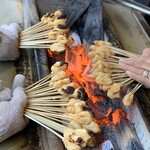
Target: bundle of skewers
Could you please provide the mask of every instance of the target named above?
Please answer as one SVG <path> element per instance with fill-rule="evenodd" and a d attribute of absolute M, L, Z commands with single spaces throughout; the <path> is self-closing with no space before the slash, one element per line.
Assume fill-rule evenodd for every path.
<path fill-rule="evenodd" d="M 69 31 L 71 31 L 67 28 L 65 29 L 58 28 L 62 25 L 64 25 L 67 19 L 67 18 L 62 17 L 63 10 L 57 10 L 56 12 L 52 13 L 48 13 L 42 17 L 40 22 L 26 29 L 20 33 L 19 42 L 19 48 L 48 48 L 53 52 L 61 52 L 65 51 L 66 47 L 73 43 L 73 41 L 71 37 L 69 35 Z"/>
<path fill-rule="evenodd" d="M 70 150 L 79 150 L 83 147 L 89 146 L 94 148 L 96 141 L 93 135 L 97 134 L 101 132 L 99 125 L 95 123 L 93 117 L 91 113 L 88 109 L 84 100 L 85 100 L 86 95 L 83 88 L 76 88 L 74 83 L 71 82 L 69 78 L 67 78 L 66 71 L 68 65 L 64 62 L 56 62 L 51 68 L 51 74 L 31 85 L 24 90 L 28 98 L 27 106 L 26 106 L 24 115 L 42 126 L 46 128 L 55 134 L 60 138 L 61 138 L 64 143 L 66 148 Z"/>
<path fill-rule="evenodd" d="M 92 44 L 90 48 L 91 50 L 88 54 L 89 57 L 91 62 L 91 68 L 92 66 L 91 72 L 89 75 L 89 77 L 95 79 L 96 83 L 99 84 L 99 88 L 107 92 L 107 96 L 111 98 L 112 99 L 121 97 L 120 96 L 120 92 L 121 90 L 129 85 L 135 81 L 128 76 L 127 75 L 124 70 L 121 69 L 118 64 L 119 63 L 119 59 L 122 58 L 137 57 L 138 55 L 131 52 L 126 51 L 122 49 L 117 48 L 112 46 L 111 43 L 103 41 L 95 41 L 93 45 Z M 127 94 L 124 96 L 123 101 L 124 105 L 129 106 L 133 103 L 133 98 L 135 93 L 142 85 L 141 83 L 137 83 L 135 87 Z"/>

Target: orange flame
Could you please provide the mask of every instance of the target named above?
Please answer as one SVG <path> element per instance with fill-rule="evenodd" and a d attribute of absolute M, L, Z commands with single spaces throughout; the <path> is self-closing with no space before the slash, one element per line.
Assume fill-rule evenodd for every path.
<path fill-rule="evenodd" d="M 95 103 L 98 101 L 103 100 L 103 97 L 93 95 L 93 91 L 96 86 L 98 86 L 94 80 L 88 77 L 88 72 L 90 69 L 90 60 L 85 52 L 84 46 L 82 44 L 81 46 L 77 46 L 72 48 L 72 49 L 66 51 L 65 61 L 68 63 L 67 76 L 71 78 L 72 80 L 76 85 L 76 87 L 80 87 L 82 86 L 85 90 L 89 98 Z"/>

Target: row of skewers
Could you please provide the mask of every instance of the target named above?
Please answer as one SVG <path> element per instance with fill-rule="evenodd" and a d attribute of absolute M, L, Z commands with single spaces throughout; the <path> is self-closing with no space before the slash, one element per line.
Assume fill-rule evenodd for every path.
<path fill-rule="evenodd" d="M 85 101 L 83 101 L 85 93 L 82 88 L 77 89 L 75 86 L 66 75 L 67 64 L 62 62 L 57 62 L 52 66 L 52 70 L 51 74 L 41 80 L 26 88 L 25 91 L 28 98 L 28 102 L 25 111 L 25 116 L 43 126 L 58 136 L 64 142 L 65 146 L 68 150 L 79 150 L 83 147 L 89 146 L 94 148 L 96 141 L 93 135 L 97 134 L 101 132 L 99 125 L 95 122 L 91 112 L 87 110 L 87 107 Z"/>
<path fill-rule="evenodd" d="M 61 29 L 60 26 L 65 24 L 67 18 L 61 17 L 61 16 L 63 12 L 62 10 L 57 10 L 56 12 L 52 13 L 48 13 L 42 17 L 40 22 L 27 29 L 26 29 L 20 33 L 19 40 L 19 48 L 51 48 L 49 49 L 53 52 L 63 52 L 65 51 L 67 46 L 71 45 L 73 43 L 73 39 L 69 36 L 69 28 L 65 28 Z"/>
<path fill-rule="evenodd" d="M 124 70 L 122 70 L 119 66 L 119 59 L 125 57 L 129 58 L 130 57 L 137 57 L 138 55 L 112 46 L 111 43 L 103 41 L 95 41 L 93 45 L 92 44 L 90 48 L 91 50 L 88 54 L 89 57 L 91 62 L 91 67 L 92 67 L 89 77 L 95 79 L 96 83 L 99 84 L 99 88 L 107 92 L 107 96 L 111 98 L 112 99 L 121 97 L 120 96 L 120 92 L 121 90 L 129 85 L 134 82 L 134 80 L 127 76 L 127 75 Z M 134 93 L 143 85 L 139 83 L 138 83 L 137 84 L 129 93 L 124 96 L 123 101 L 123 102 L 125 106 L 129 106 L 133 103 L 133 99 Z"/>

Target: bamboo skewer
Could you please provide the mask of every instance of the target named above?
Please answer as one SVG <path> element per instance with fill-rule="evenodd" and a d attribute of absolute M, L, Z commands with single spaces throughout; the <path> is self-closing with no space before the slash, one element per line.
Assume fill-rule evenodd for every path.
<path fill-rule="evenodd" d="M 135 94 L 137 91 L 142 85 L 141 83 L 138 83 L 132 90 L 130 93 L 133 94 Z"/>
<path fill-rule="evenodd" d="M 39 40 L 48 39 L 48 35 L 46 33 L 42 35 L 36 35 L 28 37 L 20 40 L 23 42 L 34 41 Z"/>
<path fill-rule="evenodd" d="M 62 125 L 66 127 L 70 124 L 68 123 L 70 122 L 62 120 L 57 118 L 58 117 L 52 117 L 48 116 L 50 117 L 44 117 L 51 120 L 52 121 L 56 121 L 59 125 L 59 123 L 62 124 L 64 124 Z M 39 116 L 43 116 L 43 117 L 45 116 L 41 115 Z M 28 111 L 27 110 L 27 112 L 28 112 Z M 38 115 L 39 115 L 39 114 L 38 113 Z"/>
<path fill-rule="evenodd" d="M 25 92 L 29 94 L 28 95 L 31 93 L 32 94 L 39 94 L 45 92 L 51 93 L 56 92 L 58 91 L 56 89 L 52 89 L 48 87 L 45 88 L 39 89 L 38 88 L 35 92 L 34 90 L 31 92 L 27 92 Z"/>
<path fill-rule="evenodd" d="M 40 40 L 28 41 L 24 42 L 26 41 L 22 41 L 20 45 L 22 46 L 23 45 L 34 45 L 39 44 L 37 45 L 44 44 L 42 45 L 47 44 L 45 45 L 49 44 L 52 44 L 58 41 L 56 40 L 50 40 L 44 39 L 46 40 Z"/>
<path fill-rule="evenodd" d="M 27 112 L 27 114 L 30 114 L 30 118 L 31 117 L 37 120 L 38 121 L 39 121 L 52 128 L 55 130 L 60 132 L 63 133 L 65 128 L 68 128 L 66 127 L 65 127 L 62 125 L 53 121 L 42 116 L 41 116 Z"/>
<path fill-rule="evenodd" d="M 52 104 L 46 103 L 48 104 L 38 103 L 39 104 L 35 103 L 35 105 L 33 102 L 32 106 L 61 106 L 59 107 L 64 106 L 68 106 L 68 104 Z M 31 104 L 30 103 L 30 105 L 31 105 Z"/>
<path fill-rule="evenodd" d="M 48 37 L 48 35 L 49 31 L 46 31 L 44 32 L 31 35 L 27 35 L 22 37 L 20 37 L 21 41 L 28 41 L 26 40 L 31 39 L 34 38 L 32 39 L 39 37 Z"/>
<path fill-rule="evenodd" d="M 41 21 L 40 22 L 28 28 L 21 32 L 21 34 L 24 34 L 30 30 L 37 28 L 40 26 L 44 26 L 42 25 L 47 24 Z"/>
<path fill-rule="evenodd" d="M 38 90 L 45 88 L 47 88 L 47 86 L 48 86 L 50 82 L 48 81 L 44 83 L 42 83 L 36 86 L 26 90 L 26 93 L 28 93 Z M 49 90 L 56 90 L 56 88 L 50 87 L 49 86 Z"/>
<path fill-rule="evenodd" d="M 44 46 L 46 45 L 42 46 L 44 45 L 36 46 L 38 45 L 35 45 L 31 46 L 21 46 L 18 48 L 24 48 L 28 49 L 37 48 L 42 49 L 46 48 L 50 48 L 50 45 Z"/>
<path fill-rule="evenodd" d="M 43 16 L 40 22 L 33 26 L 21 32 L 19 38 L 19 48 L 48 48 L 53 52 L 61 52 L 65 51 L 66 47 L 68 47 L 68 45 L 73 43 L 73 42 L 72 38 L 68 35 L 69 29 L 63 29 L 59 28 L 59 25 L 64 25 L 66 21 L 66 19 L 64 18 L 59 18 L 59 14 L 61 17 L 61 13 L 55 13 L 52 15 L 53 14 Z"/>
<path fill-rule="evenodd" d="M 28 98 L 33 98 L 43 96 L 54 96 L 59 94 L 59 92 L 57 90 L 56 92 L 51 92 L 42 94 L 44 93 L 41 94 L 31 95 L 28 96 Z"/>
<path fill-rule="evenodd" d="M 109 49 L 118 54 L 128 57 L 136 57 L 140 55 L 127 51 L 126 51 L 122 49 L 115 47 L 111 46 L 107 46 Z"/>
<path fill-rule="evenodd" d="M 34 88 L 41 83 L 42 83 L 50 79 L 53 75 L 51 74 L 38 81 L 32 84 L 26 88 L 25 89 L 26 92 L 29 90 L 27 89 Z"/>
<path fill-rule="evenodd" d="M 61 96 L 54 96 L 52 97 L 42 97 L 42 100 L 40 97 L 36 98 L 30 98 L 27 100 L 34 101 L 38 101 L 39 103 L 40 100 L 49 101 L 61 101 L 59 100 L 64 101 L 68 101 L 64 99 L 60 99 L 65 97 Z"/>
<path fill-rule="evenodd" d="M 62 136 L 52 129 L 42 123 L 36 119 L 34 117 L 31 113 L 29 117 L 28 113 L 25 113 L 24 115 L 31 120 L 32 120 L 42 126 L 47 129 L 53 133 L 61 139 L 63 140 L 64 139 L 63 136 Z"/>
<path fill-rule="evenodd" d="M 25 33 L 24 34 L 23 33 L 19 35 L 23 37 L 23 35 L 26 36 L 28 35 L 32 35 L 36 33 L 38 33 L 44 31 L 51 30 L 47 25 L 44 25 L 40 26 L 38 28 L 34 28 L 31 30 Z"/>
<path fill-rule="evenodd" d="M 136 92 L 142 85 L 143 84 L 139 83 L 127 94 L 126 94 L 122 101 L 123 101 L 123 102 L 125 106 L 129 106 L 133 103 L 134 99 L 134 95 Z"/>
<path fill-rule="evenodd" d="M 46 107 L 42 108 L 43 107 L 39 107 L 33 106 L 35 107 L 31 106 L 27 106 L 29 107 L 25 109 L 27 110 L 30 109 L 35 110 L 39 110 L 45 112 L 59 112 L 66 113 L 66 110 L 64 108 L 58 107 L 59 108 L 55 107 L 48 107 L 50 106 Z"/>

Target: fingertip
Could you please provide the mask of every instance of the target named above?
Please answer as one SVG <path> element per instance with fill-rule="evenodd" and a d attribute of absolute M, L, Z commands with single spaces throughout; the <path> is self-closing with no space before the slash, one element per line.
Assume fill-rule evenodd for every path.
<path fill-rule="evenodd" d="M 24 88 L 20 87 L 18 87 L 14 89 L 13 94 L 13 100 L 11 101 L 15 101 L 13 102 L 17 101 L 17 103 L 24 103 L 22 104 L 26 103 L 27 97 L 25 93 Z"/>
<path fill-rule="evenodd" d="M 0 102 L 5 101 L 10 101 L 11 100 L 12 92 L 9 88 L 6 88 L 0 92 Z"/>
<path fill-rule="evenodd" d="M 11 23 L 10 26 L 12 29 L 13 27 L 14 31 L 15 29 L 18 34 L 22 31 L 21 30 L 20 26 L 16 23 Z"/>
<path fill-rule="evenodd" d="M 25 76 L 24 76 L 21 74 L 17 74 L 14 79 L 12 89 L 13 90 L 18 87 L 24 87 L 25 85 Z"/>
<path fill-rule="evenodd" d="M 144 57 L 150 56 L 150 48 L 145 48 L 143 51 L 142 56 L 146 56 Z"/>

